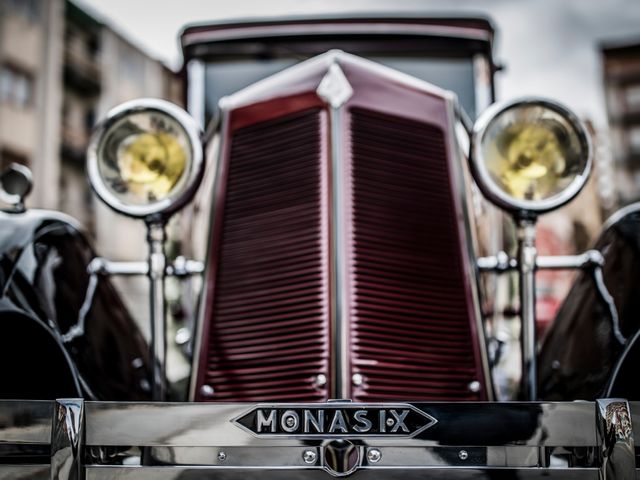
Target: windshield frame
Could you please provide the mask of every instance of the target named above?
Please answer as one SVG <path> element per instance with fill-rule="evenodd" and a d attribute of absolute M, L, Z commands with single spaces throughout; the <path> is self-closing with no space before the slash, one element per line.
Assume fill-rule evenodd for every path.
<path fill-rule="evenodd" d="M 189 111 L 204 128 L 205 117 L 205 72 L 207 63 L 227 60 L 276 58 L 299 55 L 301 60 L 315 56 L 336 48 L 365 57 L 371 54 L 397 56 L 453 59 L 458 58 L 469 58 L 473 63 L 475 110 L 477 115 L 495 100 L 494 74 L 498 69 L 494 63 L 492 54 L 495 31 L 490 21 L 480 17 L 442 17 L 418 14 L 411 16 L 358 16 L 289 18 L 280 20 L 235 20 L 209 24 L 187 26 L 180 37 L 184 56 L 183 77 L 186 81 L 184 98 Z"/>

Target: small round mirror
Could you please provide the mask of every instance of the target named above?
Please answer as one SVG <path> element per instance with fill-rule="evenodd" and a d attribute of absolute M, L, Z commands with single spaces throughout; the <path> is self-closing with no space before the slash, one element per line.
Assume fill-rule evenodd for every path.
<path fill-rule="evenodd" d="M 0 173 L 0 200 L 13 206 L 15 210 L 24 211 L 24 200 L 30 192 L 32 188 L 32 175 L 30 170 L 26 166 L 16 163 L 11 163 L 4 171 Z"/>

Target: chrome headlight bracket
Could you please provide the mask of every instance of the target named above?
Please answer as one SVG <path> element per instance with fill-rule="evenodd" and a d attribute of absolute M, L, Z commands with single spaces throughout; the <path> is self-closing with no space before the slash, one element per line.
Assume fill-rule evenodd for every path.
<path fill-rule="evenodd" d="M 554 101 L 538 98 L 526 98 L 495 104 L 484 112 L 474 125 L 470 149 L 470 165 L 475 181 L 486 198 L 494 204 L 512 214 L 516 223 L 518 245 L 516 263 L 518 271 L 521 327 L 520 337 L 521 349 L 521 399 L 533 401 L 538 399 L 537 379 L 536 298 L 535 273 L 538 266 L 535 223 L 538 215 L 559 208 L 574 198 L 586 184 L 592 165 L 592 147 L 584 125 L 570 110 Z"/>
<path fill-rule="evenodd" d="M 110 111 L 102 122 L 96 127 L 87 152 L 87 169 L 90 183 L 98 197 L 116 212 L 145 221 L 148 229 L 147 242 L 149 249 L 146 266 L 135 263 L 120 263 L 120 273 L 146 274 L 149 280 L 150 310 L 150 351 L 153 364 L 151 382 L 153 400 L 166 400 L 167 391 L 166 372 L 167 345 L 165 279 L 169 267 L 164 249 L 166 238 L 165 226 L 169 217 L 190 200 L 200 184 L 204 172 L 203 151 L 200 128 L 190 115 L 175 105 L 161 99 L 141 99 L 125 103 Z"/>

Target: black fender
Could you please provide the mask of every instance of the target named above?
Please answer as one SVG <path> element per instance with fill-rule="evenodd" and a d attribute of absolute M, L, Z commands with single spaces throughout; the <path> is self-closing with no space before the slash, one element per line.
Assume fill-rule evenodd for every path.
<path fill-rule="evenodd" d="M 640 365 L 639 341 L 635 337 L 640 328 L 640 202 L 624 208 L 612 216 L 606 223 L 595 245 L 603 256 L 602 281 L 615 305 L 617 321 L 612 317 L 610 301 L 607 305 L 598 289 L 592 271 L 586 270 L 579 273 L 573 286 L 559 310 L 555 320 L 543 340 L 539 356 L 539 390 L 541 399 L 563 401 L 578 400 L 591 400 L 625 390 L 628 400 L 640 400 L 640 389 L 622 383 L 629 370 Z"/>
<path fill-rule="evenodd" d="M 54 331 L 39 319 L 18 308 L 5 299 L 0 299 L 0 328 L 2 332 L 0 341 L 0 399 L 42 399 L 71 398 L 83 396 L 80 379 L 74 363 Z"/>
<path fill-rule="evenodd" d="M 88 267 L 96 255 L 87 238 L 72 219 L 56 212 L 30 210 L 23 213 L 0 213 L 0 299 L 15 305 L 13 311 L 0 312 L 0 323 L 17 324 L 13 319 L 21 311 L 47 328 L 72 361 L 85 398 L 103 400 L 150 400 L 149 384 L 150 360 L 149 348 L 139 328 L 108 277 L 89 273 Z M 10 337 L 7 330 L 3 330 L 3 340 L 14 341 L 33 356 L 25 359 L 24 352 L 12 350 L 14 356 L 24 363 L 37 356 L 41 365 L 47 359 L 31 348 L 27 331 L 16 326 Z M 12 364 L 11 355 L 6 354 L 6 361 Z M 5 363 L 0 369 L 2 373 L 7 368 Z"/>
<path fill-rule="evenodd" d="M 603 397 L 610 398 L 623 398 L 631 400 L 636 400 L 640 399 L 640 384 L 637 379 L 637 371 L 640 364 L 640 329 L 634 335 L 627 343 L 624 350 L 618 359 L 605 386 Z"/>

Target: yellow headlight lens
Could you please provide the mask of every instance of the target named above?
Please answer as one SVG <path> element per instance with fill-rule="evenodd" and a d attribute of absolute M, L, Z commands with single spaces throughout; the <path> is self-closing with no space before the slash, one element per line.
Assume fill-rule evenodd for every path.
<path fill-rule="evenodd" d="M 583 181 L 589 165 L 588 147 L 584 132 L 569 116 L 560 111 L 543 104 L 525 103 L 515 104 L 501 112 L 489 121 L 480 138 L 480 160 L 492 184 L 501 192 L 501 196 L 513 200 L 517 203 L 529 205 L 535 210 L 540 201 L 545 201 L 557 197 L 578 181 Z"/>
<path fill-rule="evenodd" d="M 187 153 L 176 136 L 163 132 L 158 133 L 145 133 L 133 135 L 123 141 L 118 150 L 117 157 L 122 180 L 127 184 L 131 192 L 139 196 L 151 199 L 162 199 L 170 192 L 185 170 Z"/>
<path fill-rule="evenodd" d="M 202 136 L 199 125 L 187 112 L 165 100 L 149 98 L 143 98 L 124 103 L 111 110 L 95 128 L 87 150 L 87 172 L 91 185 L 97 196 L 116 212 L 132 217 L 156 222 L 168 218 L 192 198 L 202 178 L 204 169 Z"/>
<path fill-rule="evenodd" d="M 113 126 L 103 143 L 98 167 L 108 189 L 124 203 L 135 205 L 146 205 L 165 199 L 179 187 L 185 177 L 185 173 L 191 160 L 187 134 L 176 120 L 162 112 L 154 111 L 146 111 L 127 116 Z"/>

